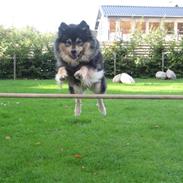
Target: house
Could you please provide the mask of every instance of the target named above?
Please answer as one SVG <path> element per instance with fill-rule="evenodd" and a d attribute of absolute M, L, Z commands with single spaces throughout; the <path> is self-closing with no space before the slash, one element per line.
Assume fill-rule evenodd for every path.
<path fill-rule="evenodd" d="M 102 5 L 99 10 L 96 21 L 95 28 L 99 41 L 103 42 L 107 41 L 124 40 L 129 40 L 131 35 L 136 31 L 139 31 L 145 34 L 149 33 L 150 31 L 155 30 L 159 28 L 167 33 L 165 38 L 170 39 L 174 38 L 179 39 L 183 36 L 183 7 L 177 7 L 179 6 L 171 7 L 163 7 L 141 6 L 124 6 L 106 5 Z"/>

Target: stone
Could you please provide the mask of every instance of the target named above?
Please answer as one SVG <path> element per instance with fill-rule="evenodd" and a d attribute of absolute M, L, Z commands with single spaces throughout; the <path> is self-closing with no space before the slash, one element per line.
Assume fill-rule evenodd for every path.
<path fill-rule="evenodd" d="M 120 83 L 121 81 L 120 80 L 121 74 L 119 74 L 115 76 L 114 77 L 112 80 L 113 83 Z"/>
<path fill-rule="evenodd" d="M 176 79 L 176 74 L 171 70 L 169 69 L 166 71 L 166 75 L 168 79 L 173 79 L 171 80 Z"/>
<path fill-rule="evenodd" d="M 156 78 L 159 79 L 166 79 L 166 77 L 167 77 L 165 72 L 161 71 L 158 71 L 155 75 Z"/>
<path fill-rule="evenodd" d="M 135 81 L 132 77 L 131 75 L 130 77 L 130 75 L 126 73 L 122 73 L 120 79 L 121 82 L 125 84 L 131 84 L 135 83 Z"/>

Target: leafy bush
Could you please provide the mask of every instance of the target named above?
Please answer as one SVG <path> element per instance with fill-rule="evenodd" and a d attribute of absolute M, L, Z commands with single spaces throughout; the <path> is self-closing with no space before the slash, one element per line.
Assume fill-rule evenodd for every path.
<path fill-rule="evenodd" d="M 114 54 L 116 54 L 116 68 L 117 74 L 120 73 L 125 72 L 130 74 L 134 77 L 142 77 L 140 78 L 149 77 L 154 77 L 156 72 L 162 69 L 162 53 L 167 52 L 165 63 L 165 71 L 169 68 L 173 70 L 177 75 L 179 77 L 183 77 L 183 40 L 180 42 L 176 42 L 175 40 L 167 42 L 165 40 L 165 33 L 160 30 L 156 30 L 146 35 L 142 35 L 142 34 L 138 32 L 134 33 L 129 43 L 120 42 L 114 43 L 110 46 L 104 47 L 104 57 L 106 69 L 106 74 L 109 78 L 114 76 Z M 135 50 L 138 46 L 143 44 L 149 45 L 149 49 L 150 51 L 148 55 L 138 55 Z"/>
<path fill-rule="evenodd" d="M 53 43 L 55 36 L 54 34 L 43 33 L 37 32 L 34 28 L 28 27 L 20 30 L 15 28 L 11 28 L 7 29 L 0 27 L 0 41 L 1 39 L 0 46 L 0 78 L 13 78 L 13 58 L 12 60 L 13 55 L 16 55 L 17 61 L 17 78 L 38 78 L 40 79 L 53 78 L 55 73 L 55 59 L 53 53 Z"/>
<path fill-rule="evenodd" d="M 127 57 L 129 53 L 129 50 L 127 45 L 123 44 L 123 42 L 118 42 L 114 43 L 110 46 L 108 46 L 104 47 L 104 52 L 103 52 L 105 63 L 105 68 L 106 76 L 108 77 L 112 77 L 115 73 L 114 73 L 115 71 L 114 60 L 116 60 L 116 73 L 123 71 L 129 73 L 129 74 L 133 74 L 135 69 L 135 65 L 134 60 L 128 57 Z"/>
<path fill-rule="evenodd" d="M 171 70 L 175 71 L 176 75 L 181 78 L 183 77 L 183 38 L 180 43 L 177 46 L 174 42 L 170 45 L 167 56 L 167 62 L 168 68 L 173 69 Z"/>
<path fill-rule="evenodd" d="M 165 40 L 165 34 L 162 30 L 158 30 L 148 33 L 150 34 L 144 35 L 139 32 L 135 32 L 132 36 L 131 40 L 127 43 L 123 42 L 116 42 L 110 45 L 104 45 L 102 50 L 104 56 L 106 72 L 106 76 L 112 78 L 116 71 L 116 74 L 124 72 L 130 74 L 134 77 L 154 77 L 155 73 L 161 69 L 162 56 L 162 52 L 167 52 L 167 57 L 165 64 L 165 69 L 170 68 L 176 73 L 178 77 L 183 77 L 183 40 L 177 43 L 175 40 L 167 42 Z M 23 29 L 9 28 L 7 29 L 1 26 L 0 27 L 0 78 L 3 79 L 13 78 L 13 55 L 16 55 L 17 61 L 17 78 L 33 78 L 44 79 L 53 78 L 55 74 L 55 60 L 53 52 L 53 43 L 55 38 L 55 34 L 47 33 L 41 33 L 33 28 L 29 27 Z M 150 46 L 150 51 L 148 55 L 138 55 L 135 50 L 138 46 L 143 44 L 146 44 Z M 116 69 L 115 71 L 114 61 L 116 58 Z"/>

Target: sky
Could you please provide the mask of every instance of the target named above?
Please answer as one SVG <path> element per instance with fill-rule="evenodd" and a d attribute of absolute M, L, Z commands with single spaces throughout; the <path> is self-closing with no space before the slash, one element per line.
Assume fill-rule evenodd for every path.
<path fill-rule="evenodd" d="M 38 30 L 44 32 L 57 32 L 58 27 L 62 21 L 68 24 L 72 23 L 77 24 L 84 20 L 88 23 L 91 29 L 94 28 L 97 15 L 100 5 L 126 5 L 163 6 L 175 6 L 176 4 L 183 7 L 183 0 L 1 0 L 0 13 L 0 25 L 4 25 L 5 27 L 9 27 L 14 26 L 20 28 L 20 27 L 31 26 L 35 27 Z"/>

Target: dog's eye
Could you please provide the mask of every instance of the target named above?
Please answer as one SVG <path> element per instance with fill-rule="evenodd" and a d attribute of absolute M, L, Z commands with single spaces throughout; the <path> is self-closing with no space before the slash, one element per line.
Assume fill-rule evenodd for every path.
<path fill-rule="evenodd" d="M 76 42 L 77 45 L 82 46 L 83 45 L 83 41 L 79 39 L 77 39 Z"/>
<path fill-rule="evenodd" d="M 65 44 L 67 47 L 71 46 L 72 42 L 69 38 L 68 40 L 66 40 Z"/>

